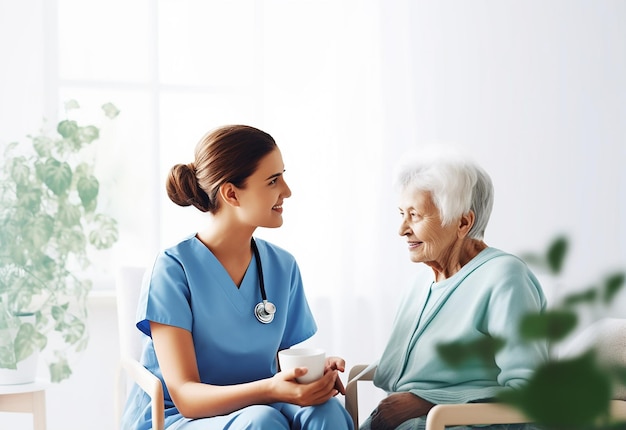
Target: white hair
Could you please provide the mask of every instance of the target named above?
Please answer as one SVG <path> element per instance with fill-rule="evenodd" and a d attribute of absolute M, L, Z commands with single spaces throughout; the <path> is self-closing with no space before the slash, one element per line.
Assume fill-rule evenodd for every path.
<path fill-rule="evenodd" d="M 403 190 L 407 189 L 430 192 L 432 199 L 440 214 L 444 226 L 448 225 L 471 210 L 475 216 L 474 224 L 469 232 L 468 237 L 480 240 L 484 238 L 484 233 L 493 207 L 494 193 L 492 182 L 485 170 L 468 158 L 449 149 L 438 147 L 423 150 L 411 156 L 402 157 L 404 161 L 398 166 L 395 175 L 396 186 Z"/>

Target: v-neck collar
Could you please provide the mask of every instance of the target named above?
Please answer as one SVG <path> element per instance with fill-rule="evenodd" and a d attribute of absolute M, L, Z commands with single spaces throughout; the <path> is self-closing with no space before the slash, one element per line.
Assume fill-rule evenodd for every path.
<path fill-rule="evenodd" d="M 415 338 L 419 336 L 431 321 L 454 291 L 468 275 L 487 261 L 503 253 L 495 248 L 487 247 L 478 254 L 450 278 L 437 282 L 431 283 L 431 288 L 439 289 L 443 290 L 442 294 L 438 295 L 434 304 L 426 309 L 426 305 L 430 294 L 430 288 L 425 291 L 425 296 L 423 302 L 422 313 L 424 313 L 420 322 L 420 326 L 416 328 Z"/>
<path fill-rule="evenodd" d="M 208 247 L 203 244 L 195 235 L 193 238 L 195 246 L 201 248 L 200 252 L 204 259 L 208 260 L 207 268 L 206 272 L 209 278 L 207 283 L 209 288 L 220 288 L 229 299 L 235 308 L 242 312 L 250 312 L 249 303 L 254 302 L 258 288 L 258 272 L 256 266 L 255 256 L 253 255 L 248 265 L 239 287 L 237 286 L 224 266 Z"/>

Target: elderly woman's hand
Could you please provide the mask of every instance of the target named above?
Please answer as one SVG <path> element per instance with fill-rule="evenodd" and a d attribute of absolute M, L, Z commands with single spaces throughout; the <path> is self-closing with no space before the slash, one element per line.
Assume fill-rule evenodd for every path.
<path fill-rule="evenodd" d="M 404 422 L 410 419 L 426 415 L 434 405 L 431 403 L 409 392 L 391 394 L 380 402 L 377 408 L 371 415 L 371 430 L 393 430 Z"/>

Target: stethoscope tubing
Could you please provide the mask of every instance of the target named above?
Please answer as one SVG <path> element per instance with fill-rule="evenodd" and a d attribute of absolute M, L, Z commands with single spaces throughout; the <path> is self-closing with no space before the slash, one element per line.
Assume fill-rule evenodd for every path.
<path fill-rule="evenodd" d="M 254 238 L 251 238 L 251 246 L 256 261 L 259 283 L 259 287 L 261 295 L 262 301 L 255 306 L 254 313 L 258 321 L 264 324 L 272 323 L 276 309 L 275 305 L 267 300 L 267 297 L 264 283 L 264 279 L 259 251 Z"/>

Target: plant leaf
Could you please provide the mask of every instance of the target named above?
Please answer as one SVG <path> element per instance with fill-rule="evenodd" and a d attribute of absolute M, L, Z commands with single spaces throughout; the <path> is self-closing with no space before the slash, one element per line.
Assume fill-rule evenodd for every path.
<path fill-rule="evenodd" d="M 550 269 L 554 274 L 559 274 L 562 269 L 568 248 L 568 242 L 567 238 L 563 236 L 558 236 L 549 247 L 546 254 L 546 258 Z"/>
<path fill-rule="evenodd" d="M 26 159 L 23 157 L 14 158 L 11 167 L 11 177 L 16 184 L 16 186 L 25 186 L 29 184 L 30 180 L 30 168 L 26 164 Z"/>
<path fill-rule="evenodd" d="M 28 278 L 31 280 L 31 284 L 28 289 L 31 291 L 37 291 L 47 285 L 47 281 L 51 281 L 54 277 L 55 270 L 57 269 L 58 263 L 55 259 L 54 261 L 50 256 L 44 254 L 40 254 L 37 258 L 33 257 L 33 265 L 37 271 L 37 278 Z"/>
<path fill-rule="evenodd" d="M 0 346 L 0 368 L 12 369 L 13 370 L 17 369 L 17 362 L 15 359 L 15 355 L 13 346 L 12 345 Z"/>
<path fill-rule="evenodd" d="M 539 367 L 534 373 L 528 383 L 517 390 L 505 392 L 499 397 L 503 401 L 519 408 L 536 422 L 549 428 L 564 429 L 587 429 L 600 418 L 608 416 L 612 390 L 611 381 L 607 373 L 602 371 L 597 364 L 593 353 L 586 353 L 579 357 L 550 362 Z"/>
<path fill-rule="evenodd" d="M 65 110 L 79 109 L 80 108 L 79 104 L 76 100 L 72 99 L 69 100 L 64 103 Z"/>
<path fill-rule="evenodd" d="M 57 220 L 64 226 L 68 228 L 75 226 L 80 224 L 81 220 L 81 212 L 78 206 L 71 204 L 66 202 L 65 204 L 61 204 L 58 209 L 57 216 Z"/>
<path fill-rule="evenodd" d="M 591 287 L 581 292 L 570 294 L 565 297 L 563 302 L 564 306 L 572 306 L 585 303 L 591 304 L 596 300 L 598 295 L 598 291 L 596 287 Z"/>
<path fill-rule="evenodd" d="M 77 183 L 77 190 L 80 198 L 83 205 L 87 207 L 91 203 L 97 198 L 99 191 L 99 181 L 92 175 L 84 176 L 79 179 Z"/>
<path fill-rule="evenodd" d="M 52 306 L 51 311 L 51 315 L 55 321 L 60 322 L 64 320 L 65 316 L 66 309 L 62 306 Z"/>
<path fill-rule="evenodd" d="M 50 157 L 53 147 L 53 140 L 46 136 L 38 136 L 33 139 L 33 146 L 37 154 L 41 157 Z"/>
<path fill-rule="evenodd" d="M 49 241 L 53 234 L 54 230 L 54 219 L 48 215 L 41 215 L 35 217 L 32 221 L 29 228 L 24 232 L 25 238 L 29 241 L 32 248 L 38 249 L 44 246 Z"/>
<path fill-rule="evenodd" d="M 58 123 L 57 128 L 57 132 L 65 139 L 72 139 L 75 135 L 78 130 L 78 126 L 76 121 L 68 120 L 63 120 Z"/>
<path fill-rule="evenodd" d="M 120 111 L 116 106 L 109 102 L 102 105 L 102 108 L 105 114 L 109 119 L 113 119 L 119 115 Z"/>
<path fill-rule="evenodd" d="M 71 376 L 72 372 L 66 359 L 59 359 L 59 361 L 49 364 L 49 370 L 51 378 L 51 382 L 57 383 L 69 378 Z"/>
<path fill-rule="evenodd" d="M 609 304 L 613 299 L 616 294 L 620 291 L 624 284 L 625 278 L 624 272 L 620 272 L 609 276 L 605 279 L 604 284 L 604 300 L 605 304 Z"/>
<path fill-rule="evenodd" d="M 551 341 L 558 341 L 564 338 L 575 328 L 578 319 L 576 314 L 569 310 L 559 310 L 555 309 L 546 311 L 540 314 L 527 314 L 522 318 L 519 329 L 522 337 L 527 340 L 538 340 L 545 339 Z"/>
<path fill-rule="evenodd" d="M 94 226 L 92 230 L 89 234 L 89 242 L 97 249 L 107 249 L 113 246 L 114 243 L 118 241 L 119 235 L 116 220 L 106 215 L 98 214 L 94 220 Z"/>
<path fill-rule="evenodd" d="M 53 158 L 48 158 L 44 164 L 40 166 L 38 173 L 42 180 L 55 195 L 62 195 L 68 190 L 71 185 L 72 179 L 72 170 L 70 166 L 67 162 L 61 162 Z"/>
<path fill-rule="evenodd" d="M 91 143 L 99 138 L 99 130 L 95 126 L 91 125 L 90 126 L 82 127 L 78 128 L 77 137 L 80 142 L 88 144 Z"/>
<path fill-rule="evenodd" d="M 84 323 L 77 318 L 73 317 L 71 322 L 65 324 L 62 331 L 63 335 L 64 341 L 69 344 L 74 344 L 80 340 L 84 336 L 86 331 L 86 327 Z"/>
<path fill-rule="evenodd" d="M 72 138 L 65 138 L 56 140 L 55 143 L 56 149 L 59 154 L 75 153 L 81 150 L 81 143 L 75 136 Z"/>
<path fill-rule="evenodd" d="M 18 200 L 18 204 L 28 211 L 34 214 L 39 213 L 41 206 L 42 194 L 40 188 L 28 187 L 18 187 L 16 191 L 16 195 Z"/>
<path fill-rule="evenodd" d="M 15 352 L 16 362 L 18 363 L 28 357 L 37 350 L 40 350 L 44 348 L 47 342 L 47 338 L 40 333 L 36 331 L 35 327 L 30 323 L 22 323 L 15 338 Z"/>
<path fill-rule="evenodd" d="M 497 337 L 491 338 L 486 337 L 469 342 L 463 342 L 459 341 L 437 344 L 437 350 L 442 359 L 448 363 L 451 367 L 459 367 L 465 361 L 477 358 L 485 362 L 492 360 L 495 353 L 504 346 L 505 340 Z"/>
<path fill-rule="evenodd" d="M 544 269 L 548 266 L 546 259 L 543 255 L 532 253 L 526 253 L 519 256 L 524 261 L 529 265 L 534 266 L 538 268 Z"/>
<path fill-rule="evenodd" d="M 83 256 L 86 252 L 86 245 L 87 241 L 82 229 L 76 226 L 70 229 L 65 228 L 57 237 L 58 247 L 60 252 L 65 254 L 72 253 L 78 256 Z"/>

